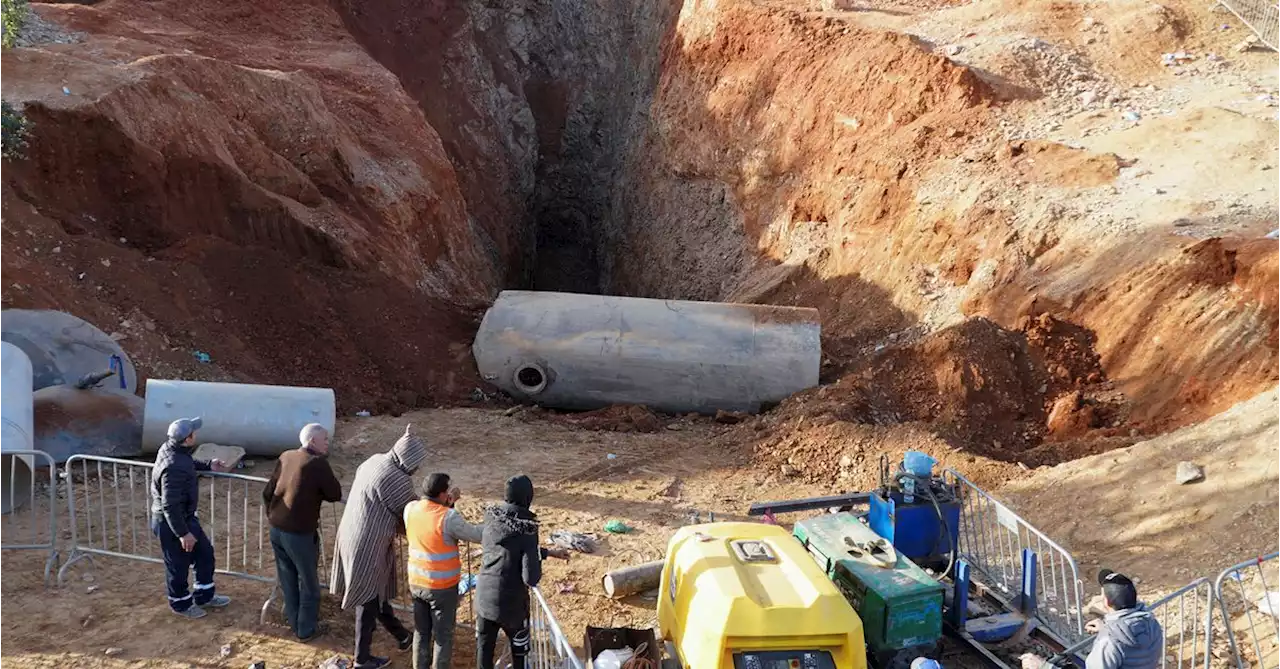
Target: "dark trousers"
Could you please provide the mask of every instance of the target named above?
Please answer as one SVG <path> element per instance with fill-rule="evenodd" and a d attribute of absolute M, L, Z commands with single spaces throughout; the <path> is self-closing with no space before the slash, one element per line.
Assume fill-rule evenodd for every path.
<path fill-rule="evenodd" d="M 401 643 L 410 638 L 411 634 L 404 626 L 395 615 L 394 610 L 389 602 L 375 598 L 358 607 L 356 611 L 356 647 L 355 664 L 357 669 L 370 663 L 372 658 L 371 649 L 372 638 L 376 623 L 379 623 Z"/>
<path fill-rule="evenodd" d="M 505 633 L 510 643 L 512 654 L 512 664 L 511 669 L 525 669 L 525 659 L 530 649 L 530 631 L 527 621 L 523 622 L 518 626 L 514 626 L 482 618 L 478 618 L 476 622 L 476 632 L 479 643 L 478 664 L 478 669 L 494 669 L 495 651 L 499 630 Z"/>
<path fill-rule="evenodd" d="M 450 669 L 451 663 L 453 641 L 459 597 L 457 586 L 447 588 L 413 591 L 413 600 L 415 631 L 414 636 L 414 654 L 413 669 Z"/>
<path fill-rule="evenodd" d="M 307 638 L 315 633 L 320 599 L 320 583 L 318 575 L 319 533 L 302 534 L 286 532 L 273 527 L 269 532 L 275 559 L 278 580 L 283 596 L 285 614 L 291 629 L 300 638 Z"/>
<path fill-rule="evenodd" d="M 169 604 L 173 610 L 182 612 L 194 605 L 201 605 L 211 601 L 216 593 L 214 584 L 215 556 L 214 548 L 195 517 L 187 519 L 188 531 L 196 537 L 194 549 L 189 552 L 184 550 L 179 537 L 175 535 L 163 519 L 152 521 L 153 532 L 160 541 L 167 578 L 167 593 Z M 188 589 L 188 574 L 193 566 L 195 570 L 195 587 L 194 596 Z"/>

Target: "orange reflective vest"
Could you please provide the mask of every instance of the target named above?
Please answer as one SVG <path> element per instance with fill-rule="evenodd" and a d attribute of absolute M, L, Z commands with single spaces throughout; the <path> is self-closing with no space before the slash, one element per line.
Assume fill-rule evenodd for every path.
<path fill-rule="evenodd" d="M 430 500 L 420 500 L 407 505 L 405 513 L 409 557 L 407 570 L 411 587 L 422 589 L 442 589 L 454 587 L 460 582 L 461 562 L 457 544 L 446 539 L 444 532 L 446 518 L 450 508 Z"/>

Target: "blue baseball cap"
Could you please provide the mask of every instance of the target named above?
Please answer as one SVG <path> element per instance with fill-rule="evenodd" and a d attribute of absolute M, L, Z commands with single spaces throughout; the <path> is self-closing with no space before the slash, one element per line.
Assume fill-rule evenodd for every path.
<path fill-rule="evenodd" d="M 185 440 L 202 427 L 202 417 L 195 417 L 193 418 L 181 418 L 172 422 L 169 426 L 167 434 L 169 438 L 180 442 Z"/>

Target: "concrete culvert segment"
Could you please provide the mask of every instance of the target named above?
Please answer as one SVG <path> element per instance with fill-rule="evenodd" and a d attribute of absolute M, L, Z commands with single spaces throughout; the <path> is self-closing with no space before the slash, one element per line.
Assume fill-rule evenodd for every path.
<path fill-rule="evenodd" d="M 504 291 L 483 319 L 473 348 L 480 374 L 516 397 L 532 399 L 543 406 L 568 409 L 596 409 L 615 404 L 639 404 L 670 412 L 758 411 L 763 404 L 779 401 L 795 392 L 817 385 L 821 355 L 820 324 L 815 309 L 521 291 Z"/>
<path fill-rule="evenodd" d="M 129 357 L 120 345 L 100 329 L 80 318 L 62 311 L 45 310 L 6 309 L 0 315 L 0 337 L 22 349 L 30 359 L 33 369 L 33 384 L 35 390 L 57 385 L 75 385 L 84 375 L 102 372 L 111 368 L 113 356 L 118 360 L 119 371 L 98 385 L 102 391 L 134 394 L 137 389 L 137 373 Z"/>

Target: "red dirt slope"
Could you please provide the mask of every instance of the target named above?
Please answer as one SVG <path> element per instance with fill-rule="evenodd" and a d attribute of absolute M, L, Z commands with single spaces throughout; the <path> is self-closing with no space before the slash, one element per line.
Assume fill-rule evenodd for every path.
<path fill-rule="evenodd" d="M 66 309 L 110 332 L 118 330 L 146 373 L 338 386 L 340 396 L 365 408 L 379 398 L 399 404 L 454 398 L 470 390 L 470 359 L 449 345 L 470 339 L 466 306 L 484 301 L 497 289 L 513 259 L 495 256 L 491 239 L 472 226 L 454 171 L 437 134 L 396 80 L 353 41 L 334 12 L 322 2 L 254 3 L 124 2 L 92 6 L 36 5 L 39 13 L 84 36 L 82 42 L 5 50 L 4 96 L 35 122 L 26 159 L 6 162 L 4 173 L 4 306 Z M 192 348 L 212 354 L 212 367 L 192 363 Z M 127 323 L 151 325 L 129 334 Z"/>

